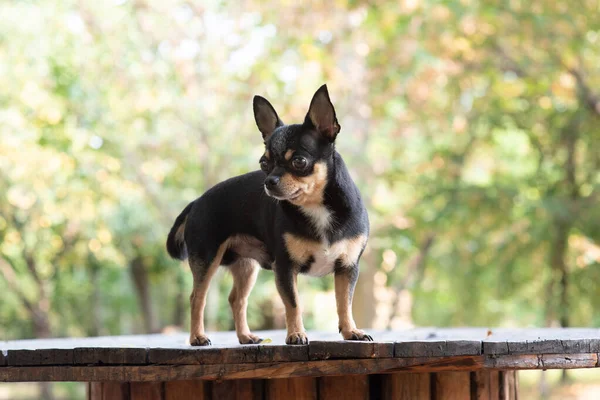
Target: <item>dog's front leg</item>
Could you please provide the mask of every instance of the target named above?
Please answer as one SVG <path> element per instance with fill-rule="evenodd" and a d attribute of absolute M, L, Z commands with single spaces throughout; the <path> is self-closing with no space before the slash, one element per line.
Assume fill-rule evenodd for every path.
<path fill-rule="evenodd" d="M 290 264 L 277 263 L 274 269 L 277 289 L 285 306 L 286 314 L 287 337 L 286 344 L 308 344 L 308 339 L 303 324 L 301 307 L 299 303 L 297 287 L 297 273 Z"/>
<path fill-rule="evenodd" d="M 373 341 L 372 337 L 361 330 L 357 328 L 352 313 L 352 301 L 355 287 L 359 273 L 359 268 L 357 264 L 349 267 L 342 267 L 335 270 L 335 290 L 337 309 L 339 320 L 339 330 L 345 340 L 360 340 Z"/>

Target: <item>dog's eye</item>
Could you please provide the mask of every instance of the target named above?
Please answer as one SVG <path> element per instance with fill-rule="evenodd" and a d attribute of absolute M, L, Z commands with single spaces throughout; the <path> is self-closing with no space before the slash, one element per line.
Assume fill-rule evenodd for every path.
<path fill-rule="evenodd" d="M 308 162 L 307 161 L 304 157 L 297 157 L 292 160 L 292 165 L 295 169 L 302 170 L 305 168 L 306 168 Z"/>
<path fill-rule="evenodd" d="M 268 161 L 266 159 L 262 159 L 261 161 L 260 159 L 260 167 L 262 171 L 267 172 L 268 172 L 269 167 L 268 165 Z"/>

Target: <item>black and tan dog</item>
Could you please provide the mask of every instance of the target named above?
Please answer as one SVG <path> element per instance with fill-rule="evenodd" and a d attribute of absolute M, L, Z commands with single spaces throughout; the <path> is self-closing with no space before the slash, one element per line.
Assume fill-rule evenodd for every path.
<path fill-rule="evenodd" d="M 359 192 L 334 144 L 340 127 L 326 87 L 324 84 L 314 95 L 304 122 L 285 126 L 268 100 L 256 95 L 253 102 L 255 119 L 265 144 L 265 152 L 260 161 L 261 170 L 229 179 L 215 186 L 187 206 L 177 218 L 168 236 L 166 249 L 173 258 L 184 259 L 188 256 L 194 280 L 191 302 L 191 327 L 190 344 L 195 346 L 211 344 L 204 330 L 204 310 L 209 282 L 219 265 L 227 266 L 233 276 L 233 286 L 229 299 L 233 313 L 237 335 L 241 344 L 259 343 L 263 340 L 250 332 L 246 316 L 248 297 L 257 277 L 259 267 L 274 270 L 278 290 L 285 305 L 288 344 L 307 344 L 308 340 L 303 324 L 297 289 L 297 275 L 301 273 L 313 276 L 335 275 L 335 291 L 340 332 L 345 340 L 373 340 L 370 336 L 357 328 L 352 315 L 352 298 L 359 271 L 359 259 L 365 247 L 369 231 L 368 215 Z"/>

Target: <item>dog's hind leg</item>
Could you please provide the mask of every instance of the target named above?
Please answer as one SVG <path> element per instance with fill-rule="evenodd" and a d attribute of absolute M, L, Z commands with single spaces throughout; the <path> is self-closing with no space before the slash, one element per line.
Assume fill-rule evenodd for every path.
<path fill-rule="evenodd" d="M 191 321 L 190 344 L 193 346 L 201 346 L 210 345 L 211 343 L 205 333 L 204 322 L 204 311 L 206 303 L 206 299 L 210 281 L 220 264 L 228 243 L 223 243 L 219 248 L 215 256 L 209 264 L 197 255 L 191 254 L 189 258 L 189 262 L 193 277 L 193 289 L 190 297 L 191 313 Z"/>
<path fill-rule="evenodd" d="M 259 269 L 259 265 L 256 260 L 249 258 L 238 258 L 229 268 L 233 277 L 233 286 L 229 296 L 229 302 L 232 310 L 236 331 L 240 344 L 257 344 L 263 340 L 257 336 L 252 334 L 247 323 L 247 314 L 248 298 L 257 278 Z"/>

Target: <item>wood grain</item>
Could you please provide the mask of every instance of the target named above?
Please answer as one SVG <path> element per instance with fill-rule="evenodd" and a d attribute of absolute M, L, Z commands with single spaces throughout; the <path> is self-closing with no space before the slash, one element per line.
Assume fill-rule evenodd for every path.
<path fill-rule="evenodd" d="M 309 345 L 309 360 L 341 359 L 382 358 L 387 358 L 394 357 L 394 343 L 390 342 L 386 343 L 350 341 L 312 341 Z"/>
<path fill-rule="evenodd" d="M 163 381 L 197 379 L 215 380 L 224 379 L 263 379 L 308 376 L 353 375 L 399 372 L 421 372 L 462 370 L 469 371 L 483 368 L 483 356 L 460 356 L 447 358 L 401 358 L 313 361 L 289 363 L 276 363 L 212 365 L 144 366 L 59 366 L 15 367 L 7 368 L 0 376 L 0 381 L 120 381 L 132 382 L 147 381 Z"/>
<path fill-rule="evenodd" d="M 95 348 L 75 348 L 73 351 L 73 364 L 92 365 L 122 365 L 127 364 L 140 365 L 147 364 L 147 349 L 143 348 Z"/>
<path fill-rule="evenodd" d="M 240 379 L 242 380 L 228 381 L 218 381 L 212 382 L 212 399 L 227 400 L 227 399 L 232 400 L 240 399 L 249 400 L 262 400 L 263 398 L 264 388 L 265 384 L 263 380 L 257 379 L 252 380 L 248 379 Z"/>
<path fill-rule="evenodd" d="M 586 354 L 560 354 L 538 355 L 510 355 L 490 357 L 486 358 L 485 367 L 495 369 L 567 369 L 590 368 L 598 367 L 598 354 Z"/>
<path fill-rule="evenodd" d="M 360 375 L 351 378 L 340 376 L 323 377 L 318 379 L 318 391 L 320 400 L 333 400 L 337 399 L 352 400 L 369 400 L 369 380 L 367 375 Z"/>
<path fill-rule="evenodd" d="M 474 355 L 481 355 L 481 341 L 457 340 L 452 341 L 419 341 L 397 342 L 395 345 L 395 357 L 434 357 L 451 356 Z"/>
<path fill-rule="evenodd" d="M 499 400 L 499 395 L 500 391 L 499 386 L 499 375 L 500 375 L 499 371 L 497 371 L 491 370 L 490 372 L 489 370 L 490 384 L 490 399 L 493 400 Z"/>
<path fill-rule="evenodd" d="M 207 400 L 211 397 L 207 396 L 207 392 L 209 383 L 205 381 L 197 380 L 185 380 L 183 381 L 173 381 L 165 382 L 165 400 L 178 400 L 182 399 L 191 400 Z"/>
<path fill-rule="evenodd" d="M 516 384 L 517 379 L 516 375 L 516 371 L 501 371 L 499 374 L 499 396 L 500 400 L 517 400 L 518 396 Z"/>
<path fill-rule="evenodd" d="M 101 400 L 103 395 L 102 396 L 103 390 L 103 383 L 101 382 L 91 382 L 89 383 L 88 384 L 88 388 L 87 392 L 89 400 Z"/>
<path fill-rule="evenodd" d="M 101 397 L 96 398 L 92 398 L 92 400 L 130 400 L 130 387 L 129 383 L 117 382 L 102 382 L 102 393 Z"/>
<path fill-rule="evenodd" d="M 492 397 L 491 386 L 491 380 L 490 371 L 484 370 L 480 371 L 475 371 L 471 372 L 471 400 L 497 400 L 497 398 Z"/>
<path fill-rule="evenodd" d="M 270 380 L 266 382 L 266 398 L 271 399 L 286 399 L 309 400 L 316 400 L 318 395 L 317 390 L 317 382 L 315 378 L 305 377 L 300 378 L 280 379 Z"/>
<path fill-rule="evenodd" d="M 431 394 L 430 390 L 431 386 L 431 374 L 425 373 L 416 374 L 412 373 L 396 373 L 382 376 L 382 391 L 381 395 L 382 399 L 396 400 L 431 399 Z"/>
<path fill-rule="evenodd" d="M 163 382 L 132 382 L 130 385 L 130 400 L 162 400 L 163 396 Z"/>
<path fill-rule="evenodd" d="M 470 398 L 470 372 L 440 372 L 435 374 L 431 379 L 435 379 L 435 395 L 431 397 L 436 400 L 462 400 Z"/>

